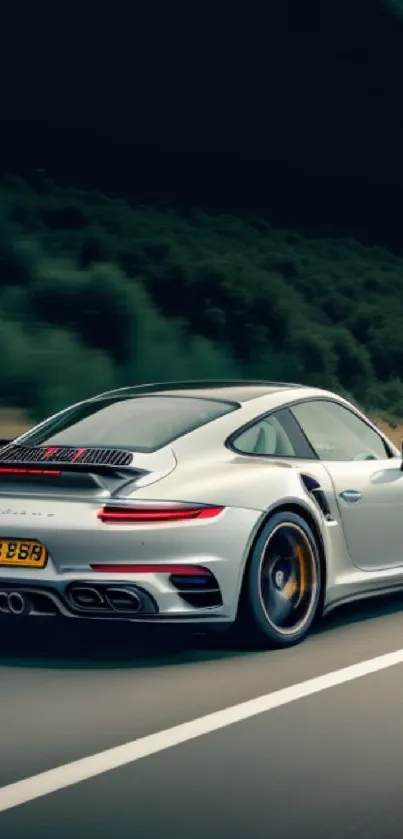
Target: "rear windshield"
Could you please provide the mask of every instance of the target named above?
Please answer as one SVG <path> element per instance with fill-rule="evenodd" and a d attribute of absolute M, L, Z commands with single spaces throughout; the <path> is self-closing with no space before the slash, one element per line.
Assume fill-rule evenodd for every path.
<path fill-rule="evenodd" d="M 168 444 L 177 438 L 210 422 L 236 409 L 237 405 L 229 402 L 192 397 L 160 396 L 144 396 L 132 398 L 106 398 L 87 402 L 75 407 L 68 409 L 47 422 L 40 428 L 31 432 L 20 442 L 24 445 L 58 445 L 62 446 L 122 448 L 142 452 L 152 452 Z"/>

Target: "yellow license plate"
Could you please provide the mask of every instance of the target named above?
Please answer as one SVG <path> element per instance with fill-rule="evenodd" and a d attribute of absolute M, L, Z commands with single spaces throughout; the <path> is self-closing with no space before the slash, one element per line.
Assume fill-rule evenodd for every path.
<path fill-rule="evenodd" d="M 45 567 L 47 560 L 47 549 L 39 542 L 32 540 L 0 539 L 0 566 L 15 566 L 41 569 Z"/>

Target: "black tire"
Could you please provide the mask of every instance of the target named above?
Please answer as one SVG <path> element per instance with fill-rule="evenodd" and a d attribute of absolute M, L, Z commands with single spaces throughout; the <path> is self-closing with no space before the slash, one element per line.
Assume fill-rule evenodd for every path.
<path fill-rule="evenodd" d="M 309 633 L 318 611 L 322 588 L 322 569 L 315 535 L 303 517 L 291 512 L 284 511 L 275 514 L 267 521 L 254 546 L 247 569 L 240 601 L 237 634 L 244 644 L 267 648 L 278 647 L 289 647 L 301 642 Z"/>

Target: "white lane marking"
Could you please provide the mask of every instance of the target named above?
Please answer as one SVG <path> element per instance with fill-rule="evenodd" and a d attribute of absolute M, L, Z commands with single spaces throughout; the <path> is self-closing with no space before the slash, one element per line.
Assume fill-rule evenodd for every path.
<path fill-rule="evenodd" d="M 396 651 L 340 669 L 241 703 L 127 743 L 43 772 L 0 788 L 0 813 L 10 809 L 124 766 L 162 751 L 298 700 L 328 689 L 403 663 L 403 648 Z"/>

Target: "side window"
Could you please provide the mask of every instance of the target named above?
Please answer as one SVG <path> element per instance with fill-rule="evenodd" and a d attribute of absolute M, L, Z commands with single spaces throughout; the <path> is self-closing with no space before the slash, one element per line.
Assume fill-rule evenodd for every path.
<path fill-rule="evenodd" d="M 292 407 L 292 412 L 318 456 L 323 460 L 334 461 L 384 460 L 390 456 L 383 439 L 369 426 L 351 411 L 343 406 L 333 402 L 322 400 L 318 400 L 299 404 Z"/>
<path fill-rule="evenodd" d="M 269 416 L 261 419 L 252 426 L 242 432 L 232 440 L 233 447 L 238 451 L 244 454 L 251 454 L 271 456 L 288 456 L 295 457 L 296 454 L 294 446 L 280 421 L 273 414 Z"/>

